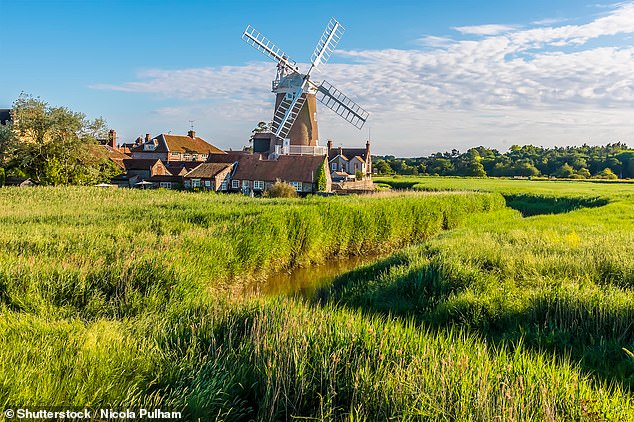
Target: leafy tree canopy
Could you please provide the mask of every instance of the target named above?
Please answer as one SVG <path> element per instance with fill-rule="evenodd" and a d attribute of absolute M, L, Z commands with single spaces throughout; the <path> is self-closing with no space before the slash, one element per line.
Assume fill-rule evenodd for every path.
<path fill-rule="evenodd" d="M 116 172 L 114 164 L 108 160 L 106 150 L 98 145 L 97 138 L 105 138 L 107 134 L 105 121 L 100 118 L 91 121 L 82 113 L 73 111 L 64 107 L 54 107 L 39 99 L 23 93 L 13 104 L 10 123 L 0 131 L 0 166 L 5 167 L 8 174 L 28 176 L 43 185 L 76 184 L 91 184 L 106 180 Z"/>
<path fill-rule="evenodd" d="M 528 145 L 523 146 L 512 145 L 506 153 L 480 146 L 461 153 L 454 148 L 449 152 L 432 154 L 428 157 L 412 158 L 397 158 L 393 156 L 374 157 L 373 161 L 375 170 L 380 174 L 421 174 L 451 176 L 533 177 L 538 176 L 585 179 L 594 177 L 601 178 L 634 178 L 634 152 L 623 143 L 618 142 L 601 146 L 591 146 L 586 144 L 575 147 L 567 147 L 545 148 Z M 609 173 L 604 172 L 607 167 Z"/>

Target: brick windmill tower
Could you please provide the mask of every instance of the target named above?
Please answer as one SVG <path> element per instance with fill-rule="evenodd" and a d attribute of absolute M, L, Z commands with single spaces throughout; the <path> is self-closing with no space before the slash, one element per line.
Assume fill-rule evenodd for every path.
<path fill-rule="evenodd" d="M 267 56 L 278 62 L 276 79 L 272 82 L 272 90 L 276 95 L 275 109 L 272 125 L 272 131 L 276 138 L 276 142 L 291 146 L 288 150 L 292 151 L 294 147 L 317 147 L 318 141 L 317 109 L 316 105 L 318 100 L 357 128 L 362 128 L 369 114 L 362 108 L 326 81 L 317 84 L 310 79 L 310 73 L 321 64 L 327 62 L 343 34 L 344 29 L 338 21 L 333 18 L 329 22 L 310 59 L 311 65 L 306 73 L 301 73 L 295 61 L 290 60 L 286 54 L 252 27 L 248 26 L 242 36 L 243 40 Z"/>

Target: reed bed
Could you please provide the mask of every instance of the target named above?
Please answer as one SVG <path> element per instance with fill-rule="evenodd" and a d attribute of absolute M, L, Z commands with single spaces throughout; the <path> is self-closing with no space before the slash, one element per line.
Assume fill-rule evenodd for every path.
<path fill-rule="evenodd" d="M 614 339 L 626 326 L 632 265 L 628 225 L 608 237 L 605 229 L 631 217 L 631 205 L 612 198 L 606 207 L 574 211 L 581 216 L 562 222 L 564 214 L 523 219 L 499 193 L 394 193 L 363 197 L 288 199 L 258 199 L 202 193 L 54 188 L 19 189 L 3 188 L 0 192 L 0 403 L 5 407 L 45 405 L 66 407 L 153 408 L 182 412 L 187 420 L 480 420 L 632 420 L 634 403 L 625 381 L 627 360 L 615 359 L 625 375 L 596 377 L 585 357 L 557 347 L 548 348 L 534 339 L 560 333 L 578 337 L 583 351 L 613 326 Z M 419 245 L 342 276 L 314 302 L 286 297 L 274 298 L 241 296 L 235 285 L 284 269 L 321 263 L 337 257 L 398 250 L 409 245 Z"/>

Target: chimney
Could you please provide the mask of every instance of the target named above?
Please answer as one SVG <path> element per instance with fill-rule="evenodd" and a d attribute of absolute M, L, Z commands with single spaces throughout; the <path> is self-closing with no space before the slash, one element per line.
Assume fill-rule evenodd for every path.
<path fill-rule="evenodd" d="M 342 146 L 339 146 L 339 155 L 343 155 L 342 150 Z"/>
<path fill-rule="evenodd" d="M 195 138 L 196 136 L 196 132 L 192 130 L 188 131 L 188 136 L 191 138 Z"/>
<path fill-rule="evenodd" d="M 368 140 L 366 144 L 366 161 L 370 156 L 370 141 Z"/>
<path fill-rule="evenodd" d="M 327 149 L 330 150 L 332 149 L 333 144 L 332 140 L 328 140 L 327 143 Z"/>
<path fill-rule="evenodd" d="M 150 134 L 148 133 L 146 133 L 145 138 L 145 142 L 146 142 L 150 141 L 151 137 L 150 139 Z"/>
<path fill-rule="evenodd" d="M 109 138 L 108 136 L 109 141 L 108 144 L 113 150 L 117 150 L 117 135 L 115 130 L 113 129 L 112 128 L 109 132 Z"/>
<path fill-rule="evenodd" d="M 142 138 L 140 137 L 138 137 L 135 142 L 135 145 L 140 145 L 142 142 Z"/>

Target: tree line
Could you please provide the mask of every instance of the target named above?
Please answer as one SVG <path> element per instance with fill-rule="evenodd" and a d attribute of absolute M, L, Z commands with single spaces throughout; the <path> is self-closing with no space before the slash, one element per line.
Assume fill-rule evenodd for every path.
<path fill-rule="evenodd" d="M 5 125 L 0 125 L 0 186 L 6 177 L 27 177 L 42 185 L 87 185 L 108 181 L 120 171 L 108 157 L 108 151 L 99 145 L 97 139 L 107 137 L 107 128 L 104 119 L 89 120 L 83 113 L 75 112 L 64 107 L 54 107 L 39 99 L 23 93 L 14 103 L 11 112 L 11 120 Z"/>
<path fill-rule="evenodd" d="M 462 153 L 455 149 L 450 152 L 432 154 L 426 157 L 412 158 L 397 158 L 391 155 L 373 157 L 373 167 L 378 174 L 421 175 L 493 177 L 534 177 L 538 176 L 576 179 L 599 178 L 605 179 L 634 178 L 634 150 L 630 150 L 625 143 L 618 142 L 600 146 L 592 146 L 588 145 L 564 147 L 546 148 L 529 145 L 522 146 L 514 145 L 504 154 L 495 149 L 483 147 L 472 148 Z"/>

